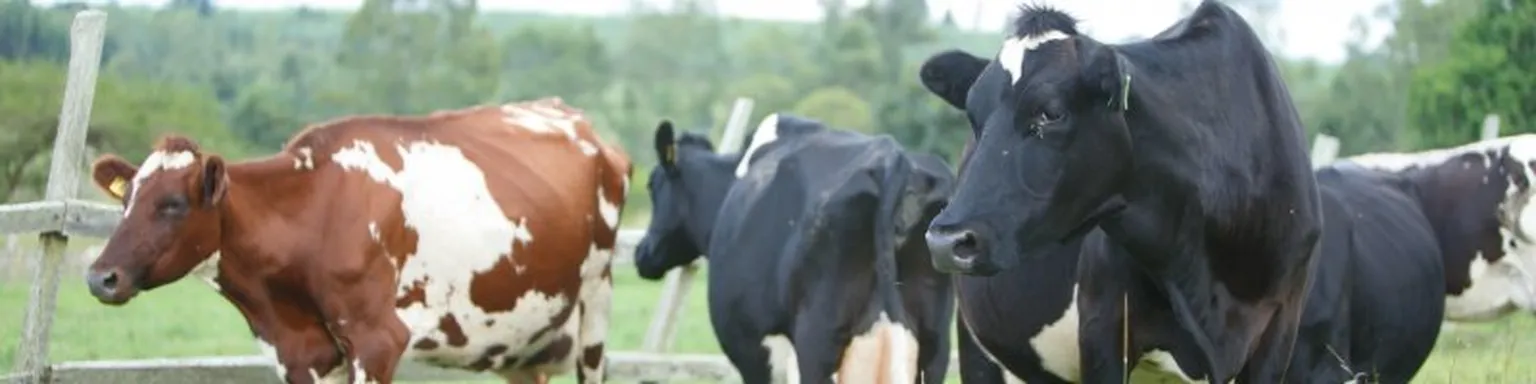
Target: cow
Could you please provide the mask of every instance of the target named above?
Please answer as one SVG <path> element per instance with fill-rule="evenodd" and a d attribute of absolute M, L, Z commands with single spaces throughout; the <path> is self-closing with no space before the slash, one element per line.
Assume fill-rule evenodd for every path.
<path fill-rule="evenodd" d="M 1123 381 L 1128 363 L 1151 351 L 1164 351 L 1186 376 L 1210 382 L 1284 382 L 1323 229 L 1321 204 L 1298 115 L 1273 60 L 1247 23 L 1228 6 L 1206 0 L 1187 17 L 1148 40 L 1110 46 L 1077 32 L 1075 18 L 1046 6 L 1025 6 L 995 61 L 954 50 L 938 53 L 922 64 L 920 79 L 934 94 L 967 114 L 977 139 L 950 203 L 931 223 L 925 237 L 941 271 L 984 276 L 1019 264 L 1023 256 L 1082 238 L 1077 287 L 1081 381 L 1100 383 Z"/>
<path fill-rule="evenodd" d="M 1401 153 L 1372 153 L 1343 158 L 1337 162 L 1401 174 L 1410 179 L 1420 192 L 1420 203 L 1434 226 L 1437 240 L 1445 259 L 1446 319 L 1455 322 L 1480 322 L 1494 320 L 1515 312 L 1536 313 L 1536 251 L 1536 211 L 1531 203 L 1536 193 L 1530 186 L 1536 176 L 1536 134 L 1522 134 L 1429 151 Z"/>
<path fill-rule="evenodd" d="M 707 255 L 709 316 L 718 343 L 746 384 L 762 384 L 775 378 L 804 383 L 856 382 L 861 383 L 942 383 L 947 372 L 953 301 L 950 277 L 934 270 L 922 234 L 928 222 L 943 207 L 953 184 L 952 172 L 940 157 L 907 151 L 888 135 L 869 135 L 827 127 L 816 120 L 789 114 L 771 114 L 760 123 L 743 154 L 716 154 L 708 139 L 693 133 L 676 134 L 669 120 L 660 122 L 654 139 L 659 163 L 650 173 L 648 183 L 653 208 L 652 219 L 635 253 L 634 266 L 641 279 L 657 280 L 670 270 Z"/>
<path fill-rule="evenodd" d="M 1407 383 L 1428 357 L 1438 336 L 1445 300 L 1443 260 L 1431 221 L 1420 207 L 1418 188 L 1403 176 L 1340 163 L 1315 171 L 1324 206 L 1323 250 L 1308 295 L 1296 347 L 1292 357 L 1290 382 L 1336 382 L 1367 378 L 1371 382 Z M 961 343 L 962 375 L 968 383 L 1006 383 L 1008 379 L 1033 383 L 1066 383 L 1078 381 L 1081 375 L 1076 358 L 1078 313 L 1073 305 L 1079 241 L 1036 255 L 1028 255 L 1022 264 L 987 277 L 967 276 L 957 280 L 961 324 L 974 329 Z M 1182 375 L 1165 353 L 1155 352 L 1141 358 L 1152 369 L 1137 369 L 1148 375 Z M 999 305 L 995 303 L 1028 303 L 1024 305 Z M 1000 372 L 995 363 L 1007 368 Z"/>
<path fill-rule="evenodd" d="M 623 150 L 601 142 L 583 111 L 552 97 L 499 105 L 484 105 L 417 116 L 350 116 L 306 127 L 288 140 L 280 153 L 236 162 L 202 150 L 193 139 L 173 134 L 165 136 L 138 167 L 111 153 L 93 162 L 93 182 L 123 204 L 123 218 L 86 274 L 89 290 L 102 304 L 124 305 L 138 294 L 192 275 L 202 278 L 240 311 L 264 353 L 275 358 L 277 374 L 288 383 L 346 382 L 391 382 L 400 359 L 495 374 L 517 384 L 575 371 L 580 383 L 603 383 L 604 351 L 612 288 L 610 264 L 632 164 Z"/>

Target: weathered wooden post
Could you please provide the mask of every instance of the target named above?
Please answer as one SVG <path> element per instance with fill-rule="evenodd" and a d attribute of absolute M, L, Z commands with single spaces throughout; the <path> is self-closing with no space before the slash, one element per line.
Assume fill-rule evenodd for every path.
<path fill-rule="evenodd" d="M 676 324 L 681 312 L 681 308 L 687 297 L 702 260 L 697 261 L 682 268 L 669 271 L 665 278 L 663 292 L 642 345 L 644 352 L 663 353 L 670 348 L 675 337 Z M 727 153 L 739 149 L 746 133 L 747 120 L 750 116 L 754 101 L 748 98 L 737 98 L 719 143 L 716 147 L 717 153 Z"/>
<path fill-rule="evenodd" d="M 1500 117 L 1496 114 L 1490 114 L 1486 115 L 1482 125 L 1481 140 L 1490 140 L 1498 138 L 1500 135 Z"/>
<path fill-rule="evenodd" d="M 1320 133 L 1316 135 L 1311 151 L 1311 159 L 1314 170 L 1320 168 L 1335 160 L 1340 148 L 1340 142 L 1337 138 L 1324 134 Z"/>
<path fill-rule="evenodd" d="M 46 189 L 46 200 L 64 202 L 74 198 L 79 185 L 83 162 L 81 155 L 85 146 L 86 131 L 90 117 L 104 38 L 106 14 L 99 10 L 85 10 L 76 14 L 71 27 L 71 47 L 67 81 L 52 156 L 50 173 Z M 68 241 L 61 227 L 43 232 L 40 237 L 44 247 L 43 260 L 33 264 L 29 306 L 26 311 L 23 334 L 15 370 L 27 374 L 23 382 L 36 383 L 48 382 L 48 351 L 52 320 L 55 308 L 60 267 Z"/>

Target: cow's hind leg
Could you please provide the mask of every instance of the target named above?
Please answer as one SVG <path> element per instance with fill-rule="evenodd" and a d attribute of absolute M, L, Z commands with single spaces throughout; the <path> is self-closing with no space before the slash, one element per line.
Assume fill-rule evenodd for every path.
<path fill-rule="evenodd" d="M 605 270 L 600 279 L 589 280 L 582 291 L 582 298 L 578 312 L 581 317 L 579 335 L 580 345 L 577 374 L 578 382 L 582 384 L 596 384 L 605 382 L 605 343 L 611 308 L 612 282 L 611 275 Z"/>

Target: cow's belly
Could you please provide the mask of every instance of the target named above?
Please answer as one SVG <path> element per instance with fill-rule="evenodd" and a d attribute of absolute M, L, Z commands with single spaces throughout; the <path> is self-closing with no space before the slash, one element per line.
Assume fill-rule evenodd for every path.
<path fill-rule="evenodd" d="M 520 297 L 515 307 L 508 311 L 489 313 L 470 303 L 466 297 L 452 299 L 445 305 L 431 305 L 419 302 L 396 310 L 397 315 L 410 331 L 409 342 L 404 358 L 421 361 L 434 365 L 496 371 L 519 367 L 535 355 L 557 341 L 567 342 L 576 340 L 580 317 L 578 311 L 566 309 L 576 304 L 572 295 L 551 295 L 537 291 L 527 291 Z M 575 354 L 567 352 L 563 359 Z"/>
<path fill-rule="evenodd" d="M 1490 265 L 1486 263 L 1482 257 L 1477 257 L 1470 267 L 1471 286 L 1458 295 L 1447 295 L 1445 309 L 1446 318 L 1455 321 L 1473 322 L 1493 320 L 1521 308 L 1529 310 L 1536 308 L 1530 275 L 1512 263 L 1502 261 Z"/>
<path fill-rule="evenodd" d="M 1041 368 L 1057 377 L 1070 381 L 1077 382 L 1081 381 L 1079 330 L 1079 311 L 1076 305 L 1078 286 L 1074 283 L 1072 300 L 1057 320 L 1043 327 L 1041 331 L 1029 339 L 1029 346 L 1040 359 Z M 1147 381 L 1153 383 L 1203 383 L 1207 381 L 1193 379 L 1179 367 L 1172 355 L 1165 351 L 1154 350 L 1144 354 L 1132 375 L 1137 378 L 1134 382 Z M 1005 380 L 1010 384 L 1025 382 L 1006 370 L 986 349 L 983 343 L 977 342 L 977 347 L 991 360 L 1000 367 L 1006 376 Z"/>

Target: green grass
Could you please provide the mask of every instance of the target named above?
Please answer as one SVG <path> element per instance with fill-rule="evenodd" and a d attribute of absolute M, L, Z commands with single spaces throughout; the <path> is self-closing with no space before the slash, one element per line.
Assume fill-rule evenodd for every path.
<path fill-rule="evenodd" d="M 53 361 L 65 361 L 223 355 L 253 355 L 259 353 L 243 320 L 235 309 L 200 281 L 188 279 L 142 294 L 127 306 L 111 307 L 99 304 L 90 295 L 80 280 L 67 273 L 60 286 L 49 354 Z M 615 271 L 615 288 L 612 326 L 609 335 L 609 349 L 639 350 L 663 284 L 641 281 L 629 268 L 617 267 Z M 686 301 L 672 352 L 720 354 L 709 327 L 701 279 Z M 21 332 L 23 314 L 28 302 L 28 286 L 16 283 L 0 283 L 0 374 L 10 371 Z"/>
<path fill-rule="evenodd" d="M 95 302 L 78 279 L 67 271 L 60 287 L 51 348 L 52 361 L 231 355 L 259 354 L 239 314 L 201 282 L 186 280 L 144 294 L 125 307 L 106 307 Z M 1517 314 L 1491 323 L 1454 325 L 1443 330 L 1434 354 L 1413 383 L 1536 383 L 1536 365 L 1530 364 L 1527 357 L 1536 355 L 1536 318 Z M 626 266 L 615 269 L 615 294 L 609 348 L 620 350 L 639 350 L 663 284 L 639 280 Z M 687 300 L 672 350 L 681 353 L 719 353 L 706 317 L 702 278 Z M 28 286 L 16 282 L 0 283 L 0 374 L 10 370 L 21 330 L 21 319 L 28 300 Z M 558 382 L 573 382 L 573 378 L 561 378 Z M 957 377 L 948 381 L 958 383 Z"/>

